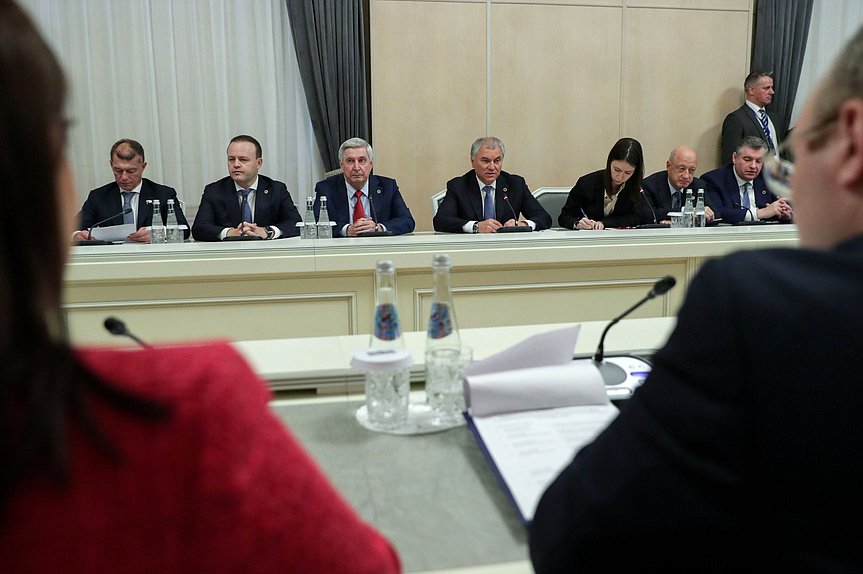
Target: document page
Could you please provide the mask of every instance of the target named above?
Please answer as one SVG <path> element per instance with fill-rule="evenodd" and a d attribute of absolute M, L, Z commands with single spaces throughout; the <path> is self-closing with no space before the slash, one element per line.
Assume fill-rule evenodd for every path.
<path fill-rule="evenodd" d="M 531 521 L 540 498 L 547 487 L 583 446 L 593 440 L 617 415 L 617 408 L 609 403 L 602 405 L 588 405 L 525 411 L 484 417 L 473 417 L 472 421 L 477 437 L 486 450 L 526 523 Z"/>

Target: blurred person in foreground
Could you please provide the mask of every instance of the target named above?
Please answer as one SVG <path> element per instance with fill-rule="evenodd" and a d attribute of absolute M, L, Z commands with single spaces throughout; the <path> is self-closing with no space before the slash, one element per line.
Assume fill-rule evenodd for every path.
<path fill-rule="evenodd" d="M 787 139 L 797 165 L 770 157 L 765 168 L 775 193 L 791 189 L 801 248 L 748 250 L 706 263 L 692 283 L 668 344 L 656 354 L 652 373 L 604 432 L 579 452 L 542 496 L 530 532 L 530 552 L 536 572 L 649 571 L 676 572 L 860 572 L 863 568 L 863 551 L 854 522 L 863 512 L 863 463 L 863 430 L 858 417 L 863 405 L 858 359 L 863 340 L 860 288 L 863 283 L 863 28 L 851 40 L 806 104 L 793 135 Z"/>
<path fill-rule="evenodd" d="M 268 407 L 268 390 L 227 343 L 148 350 L 73 350 L 67 343 L 60 305 L 64 264 L 75 218 L 76 201 L 68 159 L 65 153 L 64 77 L 57 61 L 22 10 L 10 0 L 0 0 L 0 173 L 11 213 L 39 212 L 42 234 L 27 233 L 29 219 L 15 217 L 0 250 L 0 535 L 0 572 L 102 573 L 107 572 L 398 572 L 399 562 L 391 546 L 349 508 Z"/>

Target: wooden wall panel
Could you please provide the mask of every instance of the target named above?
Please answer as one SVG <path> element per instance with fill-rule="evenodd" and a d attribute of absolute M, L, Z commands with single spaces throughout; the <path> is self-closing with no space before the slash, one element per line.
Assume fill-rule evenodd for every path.
<path fill-rule="evenodd" d="M 738 11 L 677 10 L 671 9 L 629 9 L 625 18 L 622 123 L 624 133 L 640 140 L 645 150 L 647 174 L 663 169 L 669 152 L 675 145 L 686 144 L 695 147 L 699 154 L 699 174 L 716 166 L 718 162 L 721 124 L 726 114 L 739 106 L 742 100 L 742 82 L 748 71 L 749 37 L 749 13 Z"/>
<path fill-rule="evenodd" d="M 375 1 L 372 13 L 372 86 L 373 140 L 376 173 L 396 178 L 420 230 L 430 230 L 432 218 L 430 196 L 444 188 L 447 180 L 468 170 L 470 143 L 485 133 L 487 116 L 486 87 L 486 5 L 482 3 L 397 1 Z"/>
<path fill-rule="evenodd" d="M 621 9 L 546 5 L 493 5 L 491 23 L 492 82 L 491 89 L 491 130 L 507 143 L 508 153 L 505 168 L 524 176 L 532 189 L 543 186 L 572 186 L 580 175 L 603 166 L 609 149 L 617 139 L 620 125 Z M 572 24 L 590 22 L 590 26 Z"/>

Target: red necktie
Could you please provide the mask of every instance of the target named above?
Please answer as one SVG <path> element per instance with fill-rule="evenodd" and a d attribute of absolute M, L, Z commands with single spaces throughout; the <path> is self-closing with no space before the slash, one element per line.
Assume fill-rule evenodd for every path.
<path fill-rule="evenodd" d="M 357 190 L 354 195 L 356 199 L 353 214 L 353 222 L 356 223 L 360 219 L 365 218 L 365 213 L 361 199 L 363 194 L 361 190 Z"/>

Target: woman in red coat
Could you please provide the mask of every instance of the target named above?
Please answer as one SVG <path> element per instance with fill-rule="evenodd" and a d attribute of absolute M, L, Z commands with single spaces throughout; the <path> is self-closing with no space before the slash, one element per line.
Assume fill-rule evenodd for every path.
<path fill-rule="evenodd" d="M 60 305 L 63 270 L 77 204 L 65 150 L 65 85 L 62 69 L 30 21 L 11 0 L 0 0 L 0 180 L 4 186 L 4 240 L 0 246 L 0 572 L 397 572 L 400 562 L 390 544 L 354 513 L 268 407 L 268 391 L 239 355 L 226 344 L 135 351 L 73 350 L 68 346 Z M 23 214 L 39 214 L 38 232 Z"/>

